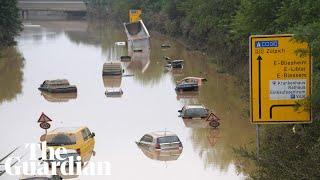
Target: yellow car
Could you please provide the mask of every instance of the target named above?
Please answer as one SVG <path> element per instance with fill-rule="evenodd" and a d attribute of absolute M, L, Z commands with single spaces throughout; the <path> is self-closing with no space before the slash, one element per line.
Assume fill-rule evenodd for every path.
<path fill-rule="evenodd" d="M 92 132 L 86 127 L 62 127 L 54 130 L 50 132 L 45 136 L 45 140 L 47 143 L 47 147 L 52 147 L 55 149 L 62 147 L 68 149 L 73 149 L 77 151 L 77 152 L 81 157 L 81 162 L 83 163 L 89 161 L 93 152 L 95 143 L 94 136 L 95 138 L 95 134 Z"/>

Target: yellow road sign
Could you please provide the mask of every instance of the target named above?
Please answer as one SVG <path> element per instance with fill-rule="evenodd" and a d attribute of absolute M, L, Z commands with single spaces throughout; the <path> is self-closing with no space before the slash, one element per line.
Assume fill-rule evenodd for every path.
<path fill-rule="evenodd" d="M 129 13 L 129 18 L 130 22 L 129 20 L 130 23 L 136 22 L 142 19 L 140 18 L 142 11 L 140 10 L 130 10 Z"/>
<path fill-rule="evenodd" d="M 256 124 L 277 123 L 302 123 L 311 122 L 311 111 L 305 106 L 299 106 L 299 102 L 300 102 L 311 96 L 311 57 L 309 51 L 308 44 L 297 42 L 292 39 L 293 35 L 255 35 L 250 37 L 249 41 L 250 55 L 250 78 L 251 100 L 251 122 Z M 301 50 L 307 50 L 308 53 L 301 57 Z"/>

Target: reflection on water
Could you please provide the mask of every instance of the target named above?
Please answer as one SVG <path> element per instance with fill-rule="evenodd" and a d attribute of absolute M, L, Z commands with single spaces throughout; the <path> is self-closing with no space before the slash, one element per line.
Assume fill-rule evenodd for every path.
<path fill-rule="evenodd" d="M 32 21 L 33 24 L 40 24 L 40 28 L 26 28 L 18 39 L 18 48 L 24 55 L 26 64 L 23 69 L 24 79 L 22 82 L 22 73 L 23 61 L 15 61 L 15 66 L 0 60 L 1 101 L 12 100 L 1 105 L 0 116 L 5 126 L 0 126 L 0 131 L 6 133 L 7 138 L 3 139 L 0 145 L 0 155 L 4 154 L 17 145 L 27 142 L 37 142 L 43 131 L 39 128 L 36 122 L 39 113 L 46 112 L 53 119 L 52 128 L 64 126 L 80 126 L 87 124 L 97 134 L 96 141 L 96 148 L 99 153 L 89 161 L 109 161 L 112 167 L 110 179 L 167 179 L 171 177 L 175 179 L 211 179 L 217 177 L 221 179 L 243 179 L 243 174 L 238 175 L 235 168 L 236 160 L 233 151 L 233 147 L 238 147 L 251 141 L 255 135 L 254 129 L 243 115 L 243 110 L 247 105 L 240 97 L 239 88 L 234 85 L 234 80 L 226 74 L 220 74 L 215 71 L 215 65 L 208 63 L 208 57 L 197 52 L 189 51 L 180 43 L 174 40 L 156 33 L 151 33 L 150 51 L 132 52 L 132 62 L 122 63 L 126 74 L 133 74 L 133 77 L 127 77 L 106 79 L 101 77 L 101 71 L 104 63 L 109 60 L 118 61 L 121 55 L 129 55 L 125 47 L 116 47 L 115 42 L 126 40 L 122 25 L 116 26 L 111 23 L 76 21 Z M 169 130 L 175 132 L 180 138 L 184 146 L 183 152 L 176 161 L 172 161 L 170 167 L 166 168 L 148 159 L 134 143 L 136 137 L 147 132 L 155 130 Z M 51 103 L 44 101 L 37 90 L 37 86 L 45 79 L 54 79 L 64 77 L 77 84 L 79 91 L 75 100 L 59 103 Z M 221 120 L 219 129 L 205 128 L 186 128 L 185 122 L 179 117 L 176 110 L 187 104 L 203 104 L 215 113 Z M 199 92 L 195 94 L 180 94 L 175 92 L 175 82 L 187 76 L 193 76 L 202 77 L 208 80 L 206 84 L 200 87 Z M 185 60 L 183 70 L 164 72 L 164 67 L 166 63 L 164 56 Z M 126 94 L 121 98 L 111 98 L 106 101 L 104 91 L 108 88 L 121 87 Z M 169 43 L 172 47 L 164 50 L 159 47 L 165 42 Z M 25 138 L 18 137 L 10 131 L 11 126 Z M 47 95 L 43 96 L 51 100 L 60 99 Z M 81 176 L 77 179 L 92 179 L 92 177 Z M 13 101 L 12 99 L 20 92 L 24 93 Z M 107 177 L 94 177 L 94 179 L 104 179 Z M 4 177 L 9 179 L 15 179 L 8 176 Z M 189 173 L 186 169 L 193 169 Z M 14 50 L 16 58 L 18 53 Z M 8 85 L 3 88 L 2 84 Z"/>
<path fill-rule="evenodd" d="M 41 94 L 44 98 L 45 99 L 49 102 L 67 102 L 72 99 L 76 99 L 77 97 L 77 93 L 53 93 L 45 92 L 41 92 Z"/>
<path fill-rule="evenodd" d="M 0 104 L 5 101 L 10 101 L 15 98 L 16 98 L 16 96 L 22 92 L 23 71 L 22 70 L 24 66 L 24 61 L 19 51 L 14 47 L 9 47 L 11 48 L 6 48 L 1 51 L 0 52 Z"/>
<path fill-rule="evenodd" d="M 153 148 L 149 148 L 151 147 L 141 145 L 137 145 L 141 150 L 145 156 L 151 159 L 161 161 L 173 161 L 177 160 L 180 156 L 182 152 L 182 149 L 180 148 L 175 149 L 161 150 L 156 150 Z"/>

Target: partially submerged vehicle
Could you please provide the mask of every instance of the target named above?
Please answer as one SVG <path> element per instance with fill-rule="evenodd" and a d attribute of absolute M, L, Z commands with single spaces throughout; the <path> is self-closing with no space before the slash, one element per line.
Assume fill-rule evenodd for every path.
<path fill-rule="evenodd" d="M 48 164 L 50 164 L 54 162 L 55 162 L 57 166 L 61 166 L 62 163 L 66 163 L 67 166 L 74 166 L 76 162 L 81 162 L 76 158 L 81 155 L 75 150 L 73 149 L 66 149 L 65 151 L 61 151 L 60 150 L 59 155 L 62 159 L 62 160 L 57 158 L 56 155 L 59 152 L 55 152 L 54 157 L 54 159 L 46 160 L 43 161 L 50 163 Z M 74 164 L 69 164 L 69 158 L 72 158 L 74 163 Z M 49 158 L 50 157 L 46 158 L 49 159 Z"/>
<path fill-rule="evenodd" d="M 128 40 L 127 45 L 128 43 L 128 49 L 129 51 L 138 52 L 142 52 L 146 51 L 145 46 L 150 46 L 150 40 L 149 42 L 150 35 L 147 29 L 142 20 L 138 20 L 140 21 L 128 23 L 124 23 L 125 31 Z"/>
<path fill-rule="evenodd" d="M 170 48 L 172 46 L 169 44 L 161 44 L 161 48 Z"/>
<path fill-rule="evenodd" d="M 41 91 L 53 93 L 72 93 L 77 92 L 77 87 L 73 85 L 70 85 L 69 81 L 65 79 L 58 79 L 56 80 L 46 80 L 42 83 L 38 89 Z"/>
<path fill-rule="evenodd" d="M 136 144 L 140 146 L 146 146 L 151 149 L 156 151 L 172 149 L 182 149 L 183 147 L 182 143 L 179 138 L 175 133 L 167 131 L 155 131 L 157 132 L 153 132 L 145 134 Z"/>
<path fill-rule="evenodd" d="M 138 145 L 139 149 L 140 148 L 144 155 L 153 160 L 162 161 L 173 161 L 177 160 L 180 156 L 182 152 L 182 148 L 178 148 L 163 150 L 155 150 L 154 148 L 150 148 L 147 146 L 142 145 Z"/>
<path fill-rule="evenodd" d="M 121 88 L 109 88 L 105 91 L 105 95 L 108 97 L 121 97 L 123 94 L 123 92 Z"/>
<path fill-rule="evenodd" d="M 183 83 L 178 83 L 176 86 L 175 90 L 180 92 L 187 91 L 197 91 L 199 87 L 197 83 L 191 82 L 181 82 Z"/>
<path fill-rule="evenodd" d="M 120 61 L 123 62 L 130 62 L 131 60 L 131 56 L 120 56 Z"/>
<path fill-rule="evenodd" d="M 184 83 L 194 83 L 198 84 L 198 86 L 204 85 L 202 84 L 208 80 L 206 78 L 196 77 L 187 77 L 185 78 L 184 78 L 179 81 L 177 81 L 177 84 Z"/>
<path fill-rule="evenodd" d="M 77 98 L 77 94 L 76 92 L 64 93 L 55 93 L 45 92 L 41 92 L 41 94 L 44 98 L 45 99 L 50 102 L 67 102 L 72 99 L 76 99 Z"/>
<path fill-rule="evenodd" d="M 115 45 L 120 46 L 125 46 L 126 44 L 126 42 L 115 42 Z"/>
<path fill-rule="evenodd" d="M 167 61 L 166 69 L 167 68 L 183 68 L 183 66 L 184 60 L 169 60 L 171 61 Z"/>
<path fill-rule="evenodd" d="M 179 116 L 183 118 L 193 119 L 194 118 L 202 119 L 203 118 L 207 118 L 209 115 L 209 111 L 205 106 L 201 105 L 187 105 L 182 108 L 182 109 L 178 111 L 180 114 Z"/>
<path fill-rule="evenodd" d="M 51 147 L 55 149 L 62 147 L 67 149 L 71 149 L 76 151 L 81 157 L 81 162 L 83 163 L 89 161 L 93 152 L 95 144 L 95 133 L 91 132 L 87 127 L 61 127 L 49 132 L 48 133 L 45 137 L 45 140 L 47 144 L 47 147 Z"/>
<path fill-rule="evenodd" d="M 118 76 L 123 74 L 123 71 L 122 66 L 120 62 L 111 62 L 109 63 L 104 63 L 103 68 L 103 73 L 102 71 L 103 76 Z"/>
<path fill-rule="evenodd" d="M 211 112 L 210 114 L 209 110 L 202 105 L 186 105 L 180 110 L 177 111 L 180 113 L 179 117 L 182 117 L 186 126 L 186 127 L 201 128 L 211 127 L 216 128 L 220 125 L 220 119 L 213 113 Z"/>

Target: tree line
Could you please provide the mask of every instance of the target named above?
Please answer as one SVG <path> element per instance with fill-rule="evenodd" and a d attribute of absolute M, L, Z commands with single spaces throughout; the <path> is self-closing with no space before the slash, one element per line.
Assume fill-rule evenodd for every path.
<path fill-rule="evenodd" d="M 14 39 L 17 34 L 22 30 L 20 17 L 19 10 L 17 6 L 17 0 L 0 0 L 0 49 L 4 48 L 4 47 L 12 45 L 15 43 Z"/>

